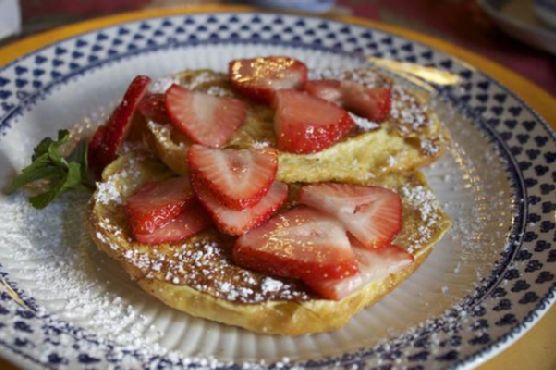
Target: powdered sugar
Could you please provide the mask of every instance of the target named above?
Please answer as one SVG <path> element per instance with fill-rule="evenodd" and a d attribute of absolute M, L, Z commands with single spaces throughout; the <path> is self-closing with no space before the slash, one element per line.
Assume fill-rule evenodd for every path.
<path fill-rule="evenodd" d="M 421 132 L 425 128 L 430 125 L 428 114 L 428 105 L 421 101 L 412 93 L 406 88 L 396 85 L 394 85 L 392 89 L 392 97 L 391 116 L 402 135 L 407 136 Z"/>
<path fill-rule="evenodd" d="M 363 131 L 370 131 L 376 129 L 380 127 L 380 125 L 376 123 L 359 116 L 352 113 L 349 113 L 355 124 L 355 125 Z"/>
<path fill-rule="evenodd" d="M 103 204 L 107 204 L 110 202 L 121 203 L 121 198 L 120 193 L 114 185 L 112 181 L 105 182 L 101 182 L 97 183 L 97 189 L 96 198 L 99 203 Z"/>
<path fill-rule="evenodd" d="M 215 81 L 220 81 L 223 75 L 209 71 L 203 71 L 194 74 L 187 82 L 182 79 L 181 84 L 182 84 L 191 89 L 195 89 L 207 84 L 209 84 Z"/>
<path fill-rule="evenodd" d="M 218 86 L 211 86 L 206 90 L 207 94 L 220 97 L 231 97 L 234 95 L 233 94 L 230 89 L 226 89 L 222 87 Z"/>
<path fill-rule="evenodd" d="M 21 195 L 0 203 L 0 231 L 4 238 L 17 239 L 18 248 L 0 249 L 0 255 L 5 260 L 10 255 L 11 260 L 34 261 L 32 269 L 16 265 L 6 266 L 13 278 L 25 283 L 27 293 L 33 296 L 53 312 L 57 312 L 53 318 L 79 321 L 84 328 L 93 330 L 102 337 L 128 345 L 151 345 L 159 339 L 160 335 L 129 303 L 122 300 L 120 289 L 112 290 L 115 280 L 107 277 L 101 265 L 110 266 L 109 260 L 92 246 L 85 227 L 88 210 L 87 203 L 88 194 L 73 194 L 39 212 L 29 206 Z"/>
<path fill-rule="evenodd" d="M 427 188 L 423 186 L 406 186 L 401 187 L 401 193 L 406 204 L 404 204 L 418 214 L 418 220 L 416 232 L 409 234 L 407 239 L 409 250 L 413 253 L 429 243 L 434 235 L 440 219 L 441 210 L 437 199 L 433 193 Z"/>
<path fill-rule="evenodd" d="M 169 87 L 173 84 L 175 83 L 179 83 L 179 79 L 176 78 L 171 76 L 165 76 L 155 80 L 150 84 L 149 88 L 149 92 L 153 93 L 164 94 Z"/>
<path fill-rule="evenodd" d="M 203 233 L 181 243 L 155 248 L 146 248 L 134 242 L 126 227 L 121 201 L 132 192 L 134 188 L 127 188 L 132 184 L 139 185 L 131 178 L 140 174 L 140 161 L 128 159 L 129 163 L 122 164 L 125 170 L 111 175 L 99 188 L 94 197 L 99 206 L 109 206 L 111 217 L 103 217 L 96 221 L 98 229 L 95 235 L 97 239 L 110 249 L 117 252 L 126 262 L 140 270 L 144 278 L 162 280 L 175 285 L 186 285 L 198 291 L 220 298 L 243 303 L 254 303 L 269 300 L 305 300 L 310 296 L 300 284 L 271 280 L 261 275 L 239 268 L 231 262 L 230 247 L 229 242 L 214 233 Z"/>
<path fill-rule="evenodd" d="M 261 288 L 264 295 L 268 292 L 275 292 L 281 289 L 283 284 L 281 281 L 274 279 L 270 277 L 265 277 L 262 282 Z"/>
<path fill-rule="evenodd" d="M 349 80 L 370 88 L 381 87 L 391 87 L 391 104 L 390 121 L 392 126 L 403 136 L 419 136 L 431 123 L 429 117 L 429 109 L 428 105 L 424 100 L 417 97 L 414 92 L 392 79 L 388 77 L 382 72 L 367 68 L 355 69 L 332 68 L 332 67 L 313 72 L 312 78 L 329 78 L 341 80 Z M 357 126 L 364 130 L 370 130 L 375 129 L 378 125 L 363 118 L 350 114 Z M 438 150 L 438 146 L 431 142 L 427 142 L 423 148 L 424 152 L 433 156 Z"/>
<path fill-rule="evenodd" d="M 257 141 L 252 144 L 252 145 L 254 149 L 264 149 L 270 147 L 270 143 L 269 142 Z"/>
<path fill-rule="evenodd" d="M 326 79 L 349 80 L 367 87 L 385 87 L 389 86 L 393 83 L 392 79 L 388 78 L 384 73 L 380 73 L 376 70 L 368 68 L 360 68 L 356 69 L 333 66 L 335 67 L 330 66 L 330 67 L 317 70 L 311 70 L 309 74 L 311 79 Z"/>
<path fill-rule="evenodd" d="M 174 149 L 185 150 L 186 146 L 185 142 L 181 141 L 177 141 L 172 139 L 172 126 L 168 125 L 163 125 L 156 123 L 150 120 L 147 124 L 147 128 L 155 135 L 158 141 L 166 147 L 171 147 Z"/>

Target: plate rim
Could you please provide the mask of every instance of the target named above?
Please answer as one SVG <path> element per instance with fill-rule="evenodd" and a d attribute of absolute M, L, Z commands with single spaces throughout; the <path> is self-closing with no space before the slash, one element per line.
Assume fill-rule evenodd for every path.
<path fill-rule="evenodd" d="M 166 16 L 208 14 L 207 8 L 211 12 L 231 14 L 235 13 L 246 14 L 275 14 L 260 12 L 257 8 L 238 6 L 219 6 L 216 11 L 211 7 L 190 8 L 168 9 L 162 12 L 158 11 L 137 12 L 120 15 L 104 17 L 97 20 L 83 22 L 76 25 L 63 27 L 60 29 L 47 32 L 37 36 L 43 36 L 50 33 L 56 33 L 62 29 L 72 29 L 73 34 L 44 44 L 39 48 L 34 48 L 20 55 L 9 63 L 1 65 L 0 69 L 4 69 L 24 58 L 66 40 L 78 37 L 81 35 L 105 28 L 136 22 L 141 20 L 162 18 Z M 527 314 L 522 322 L 509 332 L 496 341 L 470 356 L 461 358 L 454 366 L 464 368 L 472 367 L 495 356 L 513 343 L 530 329 L 549 310 L 550 306 L 555 300 L 554 294 L 556 285 L 553 285 L 549 295 L 541 299 L 532 311 Z M 444 41 L 412 31 L 401 29 L 400 27 L 385 25 L 377 22 L 359 18 L 343 16 L 324 20 L 367 27 L 407 39 L 413 43 L 419 44 L 445 54 L 463 65 L 470 65 L 458 55 L 444 49 L 435 44 L 417 39 L 413 36 L 418 35 L 424 39 L 436 40 L 441 47 Z M 554 123 L 549 123 L 539 112 L 539 106 L 543 111 L 545 106 L 532 103 L 520 96 L 520 92 L 510 88 L 504 79 L 510 79 L 512 75 L 508 75 L 503 78 L 494 75 L 483 67 L 470 67 L 486 75 L 488 79 L 500 86 L 504 91 L 512 95 L 524 106 L 531 110 L 538 120 L 547 130 L 552 139 L 556 140 L 554 129 Z M 103 20 L 109 20 L 115 22 L 93 28 L 79 31 L 79 25 L 90 23 L 94 25 Z M 2 52 L 10 48 L 17 47 L 19 43 L 23 43 L 28 40 L 23 40 L 0 49 L 0 64 L 2 63 Z M 460 49 L 463 54 L 474 55 L 478 60 L 482 59 L 486 63 L 495 64 L 465 49 Z M 547 98 L 552 99 L 549 94 L 522 78 L 525 85 L 529 84 L 535 89 L 545 93 Z M 140 18 L 132 18 L 122 22 L 116 20 L 126 16 L 130 17 L 134 15 L 140 16 Z M 294 14 L 301 17 L 322 19 L 322 17 Z M 499 65 L 494 65 L 504 72 L 511 73 L 508 69 Z M 534 322 L 526 322 L 531 315 L 534 317 Z M 14 353 L 13 357 L 24 361 L 24 359 Z M 10 358 L 13 356 L 6 356 L 2 350 L 4 358 Z M 538 309 L 543 303 L 545 307 L 542 309 Z M 393 31 L 389 28 L 395 29 L 400 32 Z M 406 31 L 410 36 L 405 35 Z"/>

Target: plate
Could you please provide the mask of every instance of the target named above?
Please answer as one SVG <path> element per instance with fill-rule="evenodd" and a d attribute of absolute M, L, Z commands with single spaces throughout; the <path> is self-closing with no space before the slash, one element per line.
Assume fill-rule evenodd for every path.
<path fill-rule="evenodd" d="M 529 45 L 542 49 L 556 55 L 556 31 L 548 27 L 539 17 L 535 12 L 534 5 L 532 0 L 480 0 L 479 4 L 498 26 L 505 32 Z M 551 16 L 546 12 L 545 18 Z"/>
<path fill-rule="evenodd" d="M 25 164 L 35 144 L 46 135 L 55 135 L 58 128 L 103 121 L 135 73 L 147 73 L 155 78 L 186 68 L 211 68 L 223 71 L 231 58 L 269 54 L 288 54 L 303 60 L 313 69 L 364 67 L 366 56 L 430 65 L 460 75 L 461 85 L 436 89 L 431 101 L 453 136 L 453 146 L 443 159 L 426 170 L 431 185 L 455 224 L 418 271 L 379 303 L 361 312 L 338 332 L 294 337 L 262 335 L 192 317 L 169 308 L 148 296 L 131 282 L 119 268 L 92 245 L 85 230 L 87 195 L 71 194 L 40 212 L 32 209 L 21 196 L 0 196 L 0 319 L 0 354 L 26 368 L 65 367 L 169 368 L 173 367 L 220 368 L 373 367 L 438 368 L 470 368 L 490 357 L 515 340 L 545 312 L 554 300 L 556 266 L 555 225 L 556 137 L 543 119 L 504 86 L 468 65 L 424 45 L 371 28 L 306 16 L 247 13 L 172 15 L 96 29 L 35 50 L 0 70 L 0 186 Z"/>

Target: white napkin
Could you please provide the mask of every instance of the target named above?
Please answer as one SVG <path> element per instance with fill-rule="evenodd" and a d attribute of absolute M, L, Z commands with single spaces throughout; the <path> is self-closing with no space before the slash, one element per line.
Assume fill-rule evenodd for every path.
<path fill-rule="evenodd" d="M 21 14 L 19 4 L 19 0 L 0 0 L 0 39 L 19 33 L 21 29 Z"/>

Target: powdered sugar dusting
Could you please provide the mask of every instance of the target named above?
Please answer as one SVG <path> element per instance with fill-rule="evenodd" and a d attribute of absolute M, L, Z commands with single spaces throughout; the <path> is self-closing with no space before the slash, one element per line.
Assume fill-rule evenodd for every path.
<path fill-rule="evenodd" d="M 211 86 L 206 90 L 207 94 L 220 97 L 232 97 L 233 95 L 232 91 L 230 89 L 226 89 L 222 87 L 218 86 Z"/>
<path fill-rule="evenodd" d="M 175 83 L 179 83 L 179 79 L 176 78 L 171 76 L 165 76 L 155 80 L 150 84 L 149 88 L 149 92 L 153 93 L 164 94 L 169 87 L 173 84 Z"/>
<path fill-rule="evenodd" d="M 265 276 L 241 269 L 231 262 L 230 242 L 213 232 L 202 233 L 181 243 L 150 248 L 134 242 L 125 223 L 126 218 L 121 203 L 141 181 L 136 180 L 140 176 L 140 161 L 128 158 L 129 162 L 122 166 L 126 169 L 109 176 L 96 192 L 94 198 L 99 206 L 105 206 L 111 217 L 101 217 L 97 222 L 99 229 L 96 233 L 95 237 L 140 271 L 144 278 L 161 280 L 176 285 L 186 285 L 198 291 L 231 301 L 246 303 L 254 303 L 270 300 L 303 300 L 310 297 L 305 288 L 298 283 L 276 280 L 269 281 Z"/>
<path fill-rule="evenodd" d="M 352 113 L 349 113 L 349 114 L 357 127 L 363 131 L 370 131 L 376 129 L 380 127 L 380 125 L 376 123 Z"/>
<path fill-rule="evenodd" d="M 391 117 L 395 122 L 396 126 L 403 136 L 410 136 L 420 132 L 430 124 L 427 104 L 424 103 L 418 100 L 415 95 L 406 88 L 396 85 L 392 89 L 392 96 Z"/>
<path fill-rule="evenodd" d="M 115 280 L 106 277 L 103 265 L 108 259 L 95 249 L 88 236 L 85 226 L 88 210 L 87 203 L 88 193 L 67 195 L 60 201 L 41 211 L 34 210 L 20 195 L 9 200 L 5 199 L 0 203 L 0 232 L 4 240 L 1 245 L 14 245 L 7 240 L 17 240 L 17 248 L 0 248 L 0 255 L 5 262 L 7 257 L 12 261 L 35 261 L 32 270 L 17 264 L 7 264 L 6 267 L 13 279 L 17 279 L 26 286 L 26 292 L 55 312 L 53 319 L 76 320 L 86 329 L 94 330 L 99 336 L 125 345 L 152 346 L 159 340 L 161 334 L 128 302 L 123 300 L 119 289 L 114 289 Z"/>
<path fill-rule="evenodd" d="M 341 80 L 349 80 L 370 88 L 379 87 L 391 87 L 391 104 L 390 121 L 392 126 L 403 136 L 417 136 L 423 133 L 426 128 L 430 126 L 431 122 L 429 118 L 429 104 L 422 99 L 417 98 L 414 92 L 402 85 L 397 81 L 376 70 L 370 68 L 348 69 L 332 67 L 312 72 L 311 78 L 329 78 Z M 367 121 L 362 118 L 352 115 L 357 126 L 365 130 L 370 130 L 376 128 L 375 123 Z M 424 148 L 426 153 L 433 155 L 435 149 L 430 142 L 428 147 Z"/>
<path fill-rule="evenodd" d="M 327 79 L 348 80 L 353 81 L 367 87 L 387 87 L 393 85 L 393 80 L 388 77 L 383 73 L 381 73 L 376 70 L 368 68 L 362 68 L 356 69 L 333 66 L 327 67 L 328 68 L 310 70 L 309 75 L 310 79 Z"/>
<path fill-rule="evenodd" d="M 207 84 L 211 84 L 215 81 L 220 81 L 223 75 L 209 71 L 203 71 L 194 74 L 188 81 L 186 79 L 182 78 L 180 83 L 191 89 L 195 89 Z"/>
<path fill-rule="evenodd" d="M 154 134 L 159 142 L 165 146 L 170 147 L 174 149 L 185 150 L 186 146 L 185 142 L 179 142 L 172 139 L 172 126 L 159 124 L 152 121 L 147 122 L 147 128 Z"/>
<path fill-rule="evenodd" d="M 437 199 L 433 193 L 427 188 L 423 186 L 408 186 L 406 185 L 401 188 L 401 194 L 406 204 L 410 209 L 415 210 L 418 215 L 417 231 L 410 234 L 406 241 L 409 247 L 408 250 L 413 253 L 425 246 L 432 238 L 440 220 L 441 210 Z"/>
<path fill-rule="evenodd" d="M 106 182 L 101 182 L 97 184 L 97 189 L 96 198 L 99 203 L 103 204 L 107 204 L 113 202 L 120 204 L 122 200 L 121 199 L 120 193 L 114 185 L 112 181 L 108 181 Z"/>

